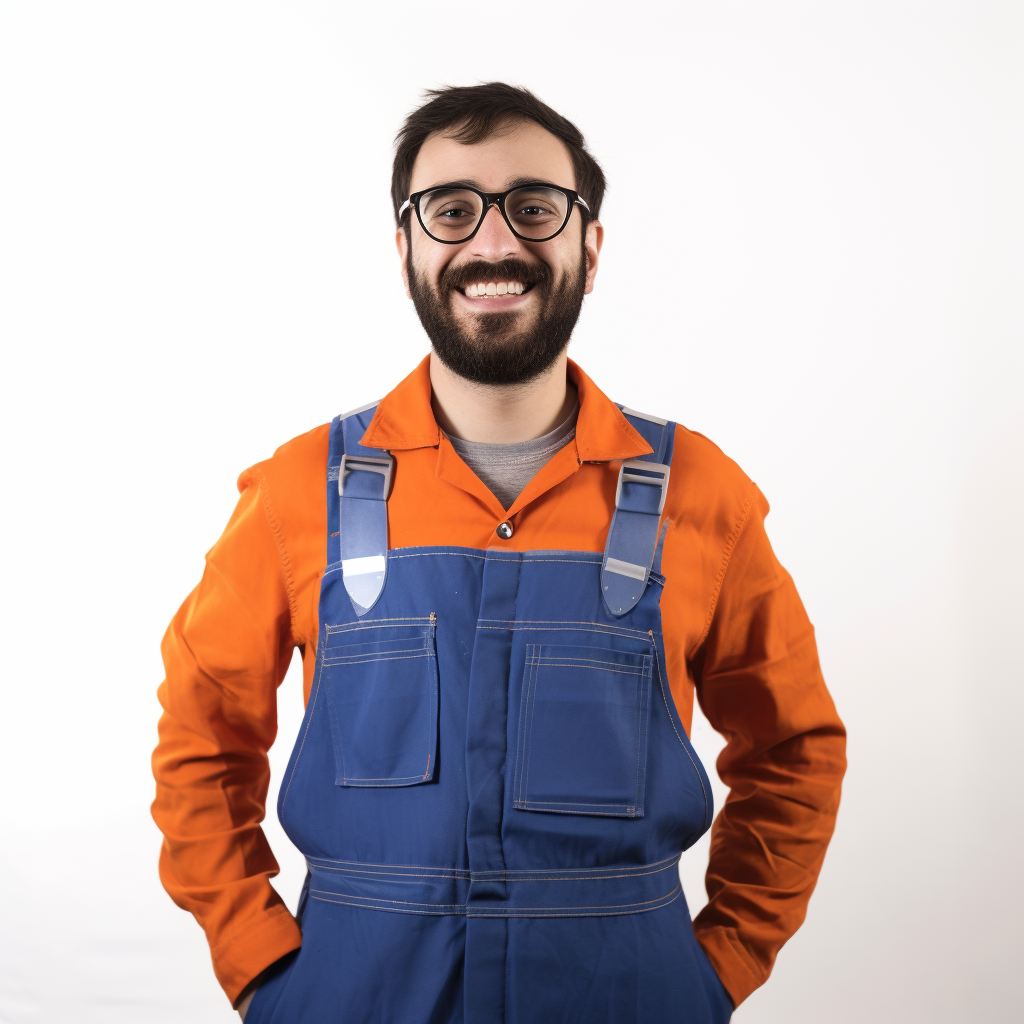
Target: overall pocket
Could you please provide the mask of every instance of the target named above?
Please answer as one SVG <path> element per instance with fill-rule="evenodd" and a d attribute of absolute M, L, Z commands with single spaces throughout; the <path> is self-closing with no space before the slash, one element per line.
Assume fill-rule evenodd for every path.
<path fill-rule="evenodd" d="M 513 787 L 514 807 L 523 810 L 642 818 L 652 680 L 652 656 L 591 646 L 527 645 Z"/>
<path fill-rule="evenodd" d="M 435 644 L 435 615 L 326 627 L 322 684 L 326 689 L 335 757 L 337 785 L 355 787 L 385 787 L 413 785 L 431 780 L 434 774 L 438 712 L 438 678 Z"/>

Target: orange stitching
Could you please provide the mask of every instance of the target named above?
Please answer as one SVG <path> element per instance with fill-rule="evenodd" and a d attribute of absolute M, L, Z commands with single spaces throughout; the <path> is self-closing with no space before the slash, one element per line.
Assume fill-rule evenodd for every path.
<path fill-rule="evenodd" d="M 731 534 L 727 537 L 723 551 L 723 559 L 713 586 L 706 618 L 702 633 L 695 644 L 691 652 L 686 655 L 688 661 L 693 659 L 707 637 L 711 626 L 723 582 L 735 547 L 755 500 L 756 485 L 751 482 L 751 489 L 745 503 L 742 508 L 739 519 Z"/>
<path fill-rule="evenodd" d="M 254 470 L 259 479 L 258 492 L 265 515 L 275 541 L 284 577 L 286 593 L 288 599 L 290 620 L 289 626 L 293 641 L 297 643 L 306 641 L 306 637 L 297 637 L 295 628 L 298 618 L 298 613 L 294 579 L 290 561 L 277 518 L 270 499 L 268 480 L 262 470 Z"/>

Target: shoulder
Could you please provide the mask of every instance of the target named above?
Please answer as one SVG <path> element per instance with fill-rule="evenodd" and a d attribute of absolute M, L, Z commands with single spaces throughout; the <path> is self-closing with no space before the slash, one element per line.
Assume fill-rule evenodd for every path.
<path fill-rule="evenodd" d="M 281 445 L 271 457 L 246 469 L 238 479 L 238 491 L 256 493 L 279 544 L 301 563 L 310 558 L 316 563 L 323 549 L 326 530 L 326 481 L 330 424 L 323 424 Z"/>
<path fill-rule="evenodd" d="M 767 513 L 767 505 L 756 486 L 739 465 L 703 434 L 678 424 L 675 429 L 674 447 L 666 511 L 674 524 L 689 523 L 701 532 L 708 531 L 724 538 L 742 526 L 754 505 L 760 506 L 762 516 Z"/>
<path fill-rule="evenodd" d="M 325 485 L 329 437 L 331 424 L 327 422 L 288 441 L 276 449 L 270 458 L 257 463 L 244 470 L 237 481 L 240 492 L 251 486 L 266 486 L 275 493 L 304 492 L 312 485 L 319 483 L 321 490 Z"/>

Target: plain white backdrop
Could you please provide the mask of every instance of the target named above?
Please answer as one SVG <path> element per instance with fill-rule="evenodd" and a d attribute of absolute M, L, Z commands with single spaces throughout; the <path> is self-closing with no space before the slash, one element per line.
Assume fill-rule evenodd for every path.
<path fill-rule="evenodd" d="M 773 505 L 767 528 L 815 623 L 825 676 L 848 727 L 850 765 L 836 834 L 804 927 L 782 951 L 771 981 L 735 1013 L 736 1023 L 1005 1022 L 1022 1020 L 1022 564 L 1024 185 L 1024 20 L 1021 3 L 474 4 L 61 3 L 3 3 L 0 27 L 4 638 L 0 739 L 0 1022 L 226 1023 L 234 1017 L 214 980 L 202 932 L 159 888 L 149 757 L 156 738 L 159 639 L 233 508 L 237 473 L 291 437 L 388 391 L 428 348 L 400 284 L 388 195 L 392 134 L 425 87 L 501 79 L 528 86 L 580 126 L 609 177 L 601 270 L 569 351 L 615 400 L 676 419 L 710 436 L 757 481 Z M 303 710 L 297 661 L 282 688 L 268 831 L 282 867 L 278 888 L 293 908 L 304 868 L 275 819 L 276 783 Z M 683 882 L 694 913 L 704 903 L 705 840 L 684 857 Z M 698 716 L 694 736 L 710 769 L 721 741 Z"/>

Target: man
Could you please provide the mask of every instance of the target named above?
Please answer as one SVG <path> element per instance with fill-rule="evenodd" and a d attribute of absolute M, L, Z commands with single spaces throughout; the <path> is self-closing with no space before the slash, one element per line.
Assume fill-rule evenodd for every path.
<path fill-rule="evenodd" d="M 165 835 L 160 875 L 171 896 L 205 927 L 218 979 L 247 1022 L 720 1022 L 768 976 L 778 949 L 801 923 L 835 822 L 846 736 L 820 676 L 811 625 L 763 530 L 767 502 L 740 469 L 698 433 L 612 404 L 565 353 L 584 296 L 593 289 L 602 243 L 603 176 L 575 127 L 525 90 L 495 84 L 438 91 L 408 118 L 398 138 L 392 188 L 403 277 L 433 352 L 383 400 L 297 438 L 240 477 L 240 504 L 208 558 L 205 576 L 167 630 L 154 816 Z M 261 830 L 276 721 L 275 694 L 295 646 L 302 652 L 307 709 L 281 789 L 278 816 L 310 866 L 296 921 L 268 882 L 278 869 Z M 712 823 L 709 781 L 687 738 L 695 691 L 711 723 L 729 738 L 718 769 L 732 790 L 713 827 L 706 907 L 692 925 L 678 881 L 677 859 Z"/>

